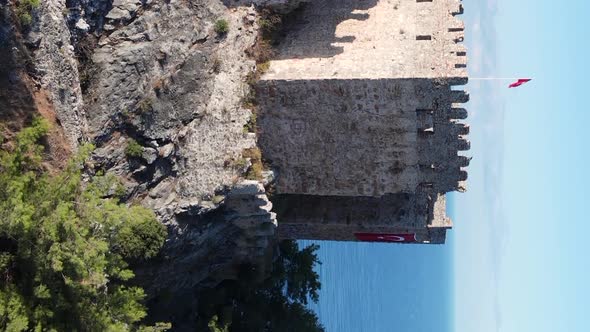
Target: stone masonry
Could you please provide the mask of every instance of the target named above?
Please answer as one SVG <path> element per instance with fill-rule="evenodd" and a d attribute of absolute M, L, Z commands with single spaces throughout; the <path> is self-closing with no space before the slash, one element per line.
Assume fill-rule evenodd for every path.
<path fill-rule="evenodd" d="M 444 243 L 446 231 L 452 224 L 446 214 L 445 193 L 456 190 L 464 191 L 469 158 L 460 154 L 471 146 L 465 138 L 470 128 L 457 120 L 467 118 L 467 112 L 458 104 L 468 102 L 468 95 L 454 86 L 467 84 L 466 51 L 462 44 L 464 25 L 457 17 L 463 10 L 460 0 L 317 0 L 304 5 L 296 17 L 288 23 L 285 41 L 279 46 L 276 58 L 258 85 L 259 109 L 259 144 L 265 157 L 277 172 L 275 206 L 278 215 L 280 236 L 284 238 L 342 240 L 356 240 L 355 233 L 414 234 L 418 243 Z"/>

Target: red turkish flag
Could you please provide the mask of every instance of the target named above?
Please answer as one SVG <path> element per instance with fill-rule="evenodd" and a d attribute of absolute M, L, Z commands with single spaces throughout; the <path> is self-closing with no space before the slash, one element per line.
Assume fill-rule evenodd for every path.
<path fill-rule="evenodd" d="M 517 81 L 509 85 L 509 88 L 514 88 L 519 86 L 527 82 L 531 81 L 531 79 L 518 79 Z"/>
<path fill-rule="evenodd" d="M 371 242 L 395 242 L 404 243 L 417 242 L 415 234 L 399 234 L 377 233 L 354 233 L 355 237 L 360 241 Z"/>

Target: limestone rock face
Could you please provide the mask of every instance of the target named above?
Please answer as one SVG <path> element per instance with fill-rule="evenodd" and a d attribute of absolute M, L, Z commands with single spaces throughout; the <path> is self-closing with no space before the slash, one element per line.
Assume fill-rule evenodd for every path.
<path fill-rule="evenodd" d="M 272 259 L 272 245 L 275 241 L 276 219 L 275 213 L 270 212 L 272 205 L 266 197 L 264 187 L 256 181 L 244 181 L 233 188 L 224 198 L 224 203 L 221 208 L 208 210 L 199 204 L 182 206 L 189 214 L 191 209 L 201 209 L 197 217 L 190 217 L 184 224 L 183 228 L 177 228 L 165 245 L 165 254 L 158 263 L 143 267 L 138 273 L 140 280 L 148 280 L 148 294 L 167 294 L 167 296 L 148 299 L 153 315 L 150 319 L 171 321 L 177 330 L 192 330 L 191 323 L 198 303 L 193 292 L 196 286 L 212 286 L 219 280 L 235 278 L 239 268 L 244 262 L 248 262 L 257 268 L 259 278 L 264 277 Z"/>
<path fill-rule="evenodd" d="M 146 205 L 152 207 L 165 223 L 175 223 L 175 213 L 184 210 L 181 206 L 193 206 L 209 200 L 216 190 L 231 185 L 239 175 L 239 171 L 227 166 L 227 160 L 238 159 L 242 150 L 254 145 L 254 138 L 243 134 L 243 127 L 252 113 L 240 105 L 247 89 L 244 78 L 254 67 L 254 62 L 246 57 L 245 50 L 253 44 L 256 36 L 256 27 L 244 23 L 247 16 L 253 14 L 252 9 L 240 8 L 229 11 L 219 2 L 199 1 L 188 4 L 183 1 L 172 1 L 168 4 L 155 3 L 142 9 L 142 14 L 128 24 L 101 38 L 92 58 L 96 74 L 87 94 L 89 136 L 107 148 L 115 146 L 123 150 L 126 144 L 114 139 L 113 133 L 121 132 L 133 137 L 145 147 L 161 151 L 144 156 L 140 162 L 145 168 L 135 168 L 134 178 L 138 186 L 131 195 L 140 195 L 147 190 L 149 194 L 143 200 Z M 214 22 L 221 17 L 229 21 L 230 31 L 226 36 L 218 36 L 213 29 Z M 123 169 L 133 167 L 123 158 L 110 162 Z"/>
<path fill-rule="evenodd" d="M 91 142 L 97 146 L 92 158 L 93 169 L 115 174 L 121 179 L 127 199 L 153 209 L 160 220 L 168 226 L 170 236 L 165 246 L 162 263 L 145 269 L 141 278 L 153 277 L 157 279 L 152 291 L 168 286 L 178 290 L 193 286 L 206 279 L 233 277 L 233 266 L 241 260 L 258 261 L 266 256 L 277 224 L 262 186 L 256 182 L 242 183 L 244 168 L 238 167 L 242 151 L 255 145 L 255 134 L 244 133 L 244 126 L 251 117 L 251 111 L 242 106 L 244 97 L 250 92 L 245 77 L 255 69 L 255 62 L 247 57 L 246 50 L 254 45 L 258 33 L 257 12 L 253 6 L 227 6 L 219 0 L 68 0 L 46 0 L 38 9 L 27 41 L 32 51 L 34 70 L 43 88 L 47 90 L 58 119 L 74 148 L 83 142 Z M 221 19 L 228 21 L 229 31 L 223 34 L 215 32 L 214 23 Z M 129 153 L 127 146 L 139 143 L 139 153 Z"/>
<path fill-rule="evenodd" d="M 71 28 L 73 23 L 76 24 L 81 20 L 89 26 L 85 29 L 81 29 L 83 31 L 73 31 L 74 34 L 82 33 L 81 36 L 86 32 L 94 32 L 101 33 L 105 22 L 105 17 L 110 10 L 116 3 L 121 1 L 105 0 L 69 0 L 67 8 L 63 11 L 67 13 L 67 20 Z M 74 27 L 79 29 L 81 28 L 74 25 Z"/>
<path fill-rule="evenodd" d="M 257 15 L 252 8 L 236 8 L 229 10 L 218 1 L 188 1 L 154 2 L 137 10 L 128 5 L 126 11 L 140 13 L 128 24 L 129 16 L 116 16 L 125 5 L 113 2 L 113 8 L 106 16 L 106 24 L 121 25 L 112 32 L 101 36 L 92 58 L 96 75 L 87 92 L 89 135 L 102 146 L 97 150 L 98 161 L 127 180 L 128 194 L 154 210 L 160 219 L 169 226 L 170 237 L 165 246 L 162 264 L 146 268 L 144 276 L 152 276 L 153 294 L 163 287 L 172 292 L 184 292 L 206 279 L 217 280 L 235 277 L 235 267 L 239 262 L 256 260 L 267 256 L 276 223 L 262 186 L 255 183 L 245 183 L 232 190 L 242 171 L 227 165 L 229 160 L 239 160 L 242 150 L 255 144 L 254 137 L 243 134 L 243 127 L 250 117 L 252 111 L 242 108 L 242 98 L 249 91 L 244 78 L 254 67 L 254 62 L 246 57 L 245 50 L 253 45 L 257 31 L 250 17 Z M 140 158 L 127 158 L 123 152 L 131 136 L 144 147 Z M 228 20 L 230 31 L 221 37 L 212 28 L 217 19 Z"/>
<path fill-rule="evenodd" d="M 70 143 L 74 148 L 80 141 L 85 139 L 85 134 L 87 129 L 86 116 L 79 79 L 78 66 L 73 47 L 70 42 L 71 35 L 64 17 L 65 0 L 42 1 L 39 9 L 37 24 L 29 35 L 29 43 L 35 47 L 34 60 L 36 74 L 41 78 L 41 84 L 49 93 L 58 118 L 65 131 Z"/>

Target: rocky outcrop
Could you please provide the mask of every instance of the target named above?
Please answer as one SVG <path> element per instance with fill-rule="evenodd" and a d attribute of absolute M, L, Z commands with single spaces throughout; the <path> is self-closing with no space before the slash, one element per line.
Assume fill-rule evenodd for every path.
<path fill-rule="evenodd" d="M 219 280 L 235 277 L 237 264 L 247 261 L 262 268 L 268 260 L 276 222 L 262 185 L 257 182 L 242 182 L 243 174 L 248 164 L 241 156 L 242 151 L 255 145 L 256 134 L 245 132 L 244 126 L 251 117 L 251 111 L 242 105 L 249 91 L 246 78 L 256 67 L 245 51 L 254 45 L 258 34 L 257 13 L 253 7 L 226 8 L 220 1 L 199 0 L 195 1 L 114 1 L 108 12 L 98 15 L 96 21 L 85 20 L 98 39 L 89 62 L 90 81 L 84 95 L 88 124 L 87 137 L 98 145 L 93 157 L 94 167 L 118 175 L 123 181 L 127 199 L 152 208 L 162 222 L 169 226 L 170 237 L 164 249 L 162 261 L 139 272 L 140 278 L 149 280 L 151 295 L 165 288 L 169 292 L 184 292 L 204 280 Z M 217 20 L 226 20 L 230 30 L 226 33 L 215 31 L 214 25 Z M 141 154 L 130 155 L 126 150 L 133 141 L 141 145 Z"/>
<path fill-rule="evenodd" d="M 148 285 L 149 302 L 151 310 L 150 317 L 153 321 L 167 321 L 172 322 L 176 330 L 190 329 L 198 301 L 194 294 L 195 289 L 206 286 L 214 286 L 218 281 L 235 278 L 246 263 L 261 278 L 265 277 L 273 255 L 273 245 L 275 241 L 276 215 L 270 211 L 273 206 L 266 197 L 264 187 L 256 181 L 243 181 L 227 194 L 221 208 L 202 212 L 197 217 L 192 216 L 182 223 L 182 227 L 175 228 L 165 246 L 164 253 L 159 262 L 153 263 L 139 270 L 138 273 L 141 283 Z"/>
<path fill-rule="evenodd" d="M 74 48 L 70 41 L 71 37 L 64 14 L 66 4 L 66 0 L 48 0 L 41 2 L 37 15 L 38 19 L 33 26 L 32 30 L 28 35 L 28 43 L 34 50 L 34 63 L 36 75 L 40 78 L 42 87 L 48 91 L 59 122 L 63 127 L 72 147 L 76 147 L 84 139 L 87 128 L 86 117 L 80 85 L 77 60 L 74 53 Z"/>
<path fill-rule="evenodd" d="M 118 175 L 123 179 L 127 197 L 153 209 L 163 223 L 169 226 L 170 236 L 164 250 L 163 261 L 140 273 L 142 278 L 154 280 L 151 294 L 165 287 L 170 292 L 185 291 L 207 278 L 218 280 L 232 277 L 233 267 L 240 261 L 255 261 L 265 256 L 274 232 L 274 214 L 270 215 L 270 205 L 260 184 L 253 182 L 237 185 L 245 169 L 234 164 L 240 160 L 242 151 L 255 145 L 255 133 L 244 133 L 244 126 L 252 112 L 241 105 L 249 88 L 244 79 L 256 67 L 244 52 L 254 44 L 257 34 L 256 11 L 252 8 L 236 8 L 229 10 L 218 1 L 191 1 L 147 2 L 140 8 L 125 7 L 129 15 L 120 15 L 124 2 L 113 2 L 113 9 L 105 15 L 105 33 L 100 38 L 92 56 L 92 70 L 95 74 L 85 95 L 88 112 L 89 137 L 99 145 L 94 157 L 95 167 Z M 213 24 L 220 19 L 228 21 L 229 30 L 225 35 L 214 31 Z M 132 141 L 139 142 L 142 151 L 141 155 L 131 156 L 125 150 Z"/>
<path fill-rule="evenodd" d="M 152 271 L 154 281 L 151 287 L 159 288 L 184 290 L 189 289 L 205 279 L 221 280 L 235 277 L 235 269 L 241 264 L 247 261 L 264 269 L 264 262 L 273 242 L 276 226 L 276 214 L 271 211 L 272 205 L 266 196 L 264 187 L 256 181 L 244 181 L 236 186 L 228 193 L 219 209 L 202 209 L 182 222 L 183 227 L 176 228 L 171 232 L 170 239 L 165 246 L 165 254 L 159 266 L 150 266 L 143 272 Z M 181 219 L 189 215 L 181 215 Z"/>
<path fill-rule="evenodd" d="M 66 12 L 69 25 L 73 35 L 76 37 L 82 36 L 86 33 L 93 33 L 98 34 L 102 33 L 105 22 L 105 17 L 114 5 L 115 2 L 120 2 L 120 0 L 115 1 L 111 0 L 68 0 Z"/>
<path fill-rule="evenodd" d="M 90 172 L 107 172 L 117 175 L 123 183 L 125 200 L 152 208 L 160 220 L 168 226 L 169 236 L 159 262 L 138 269 L 138 276 L 153 297 L 163 291 L 176 294 L 186 292 L 203 281 L 214 282 L 236 276 L 238 266 L 246 262 L 258 267 L 263 275 L 265 265 L 271 257 L 276 221 L 262 184 L 257 181 L 244 181 L 244 174 L 250 164 L 242 155 L 243 150 L 256 145 L 256 134 L 244 127 L 252 115 L 251 110 L 243 106 L 245 98 L 251 91 L 246 79 L 256 66 L 245 51 L 254 46 L 258 35 L 258 13 L 253 5 L 271 5 L 283 11 L 289 7 L 288 1 L 254 1 L 245 6 L 233 4 L 229 6 L 217 0 L 47 0 L 36 10 L 27 41 L 32 54 L 33 72 L 47 94 L 72 147 L 88 140 L 97 146 L 89 166 Z M 228 31 L 216 31 L 214 27 L 219 19 L 228 22 Z"/>
<path fill-rule="evenodd" d="M 239 158 L 242 150 L 255 144 L 254 135 L 245 133 L 243 127 L 251 115 L 251 111 L 242 107 L 242 100 L 249 89 L 244 78 L 255 66 L 254 62 L 246 57 L 245 50 L 252 46 L 256 37 L 255 14 L 254 9 L 240 8 L 229 11 L 220 3 L 207 1 L 187 3 L 183 1 L 172 1 L 168 4 L 155 3 L 148 7 L 130 24 L 102 37 L 92 58 L 96 74 L 86 96 L 90 135 L 101 147 L 97 151 L 102 166 L 129 179 L 129 196 L 141 198 L 144 204 L 153 208 L 166 224 L 175 224 L 177 214 L 216 206 L 211 200 L 217 190 L 230 187 L 240 178 L 241 170 L 230 165 Z M 126 136 L 131 136 L 143 145 L 144 157 L 130 160 L 123 154 L 127 143 Z M 217 19 L 226 19 L 231 29 L 226 35 L 217 35 L 212 26 Z"/>

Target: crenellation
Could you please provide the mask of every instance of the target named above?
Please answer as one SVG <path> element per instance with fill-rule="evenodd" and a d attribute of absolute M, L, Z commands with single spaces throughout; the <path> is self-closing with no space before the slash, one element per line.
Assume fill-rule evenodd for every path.
<path fill-rule="evenodd" d="M 462 108 L 451 108 L 451 109 L 448 114 L 448 119 L 457 119 L 462 120 L 467 118 L 468 117 L 468 113 L 466 109 Z"/>
<path fill-rule="evenodd" d="M 470 131 L 470 127 L 469 125 L 464 123 L 454 122 L 453 124 L 452 122 L 452 127 L 451 134 L 455 136 L 459 136 L 468 135 Z"/>
<path fill-rule="evenodd" d="M 457 3 L 458 7 L 456 10 L 454 10 L 451 12 L 453 16 L 458 15 L 460 15 L 464 13 L 464 8 L 462 4 L 461 3 Z"/>
<path fill-rule="evenodd" d="M 462 138 L 460 138 L 457 142 L 457 144 L 456 149 L 459 151 L 465 151 L 470 150 L 470 148 L 471 144 L 470 141 Z"/>
<path fill-rule="evenodd" d="M 451 92 L 450 99 L 452 103 L 467 103 L 469 100 L 469 95 L 466 91 L 462 91 L 454 90 L 452 91 Z"/>
<path fill-rule="evenodd" d="M 448 87 L 461 86 L 466 85 L 468 82 L 468 78 L 465 76 L 455 76 L 453 77 L 448 77 L 444 78 L 444 81 L 450 86 Z M 466 70 L 462 70 L 462 73 L 466 74 Z"/>
<path fill-rule="evenodd" d="M 463 168 L 468 167 L 472 158 L 470 157 L 465 156 L 461 155 L 458 155 L 456 159 L 456 166 Z"/>

